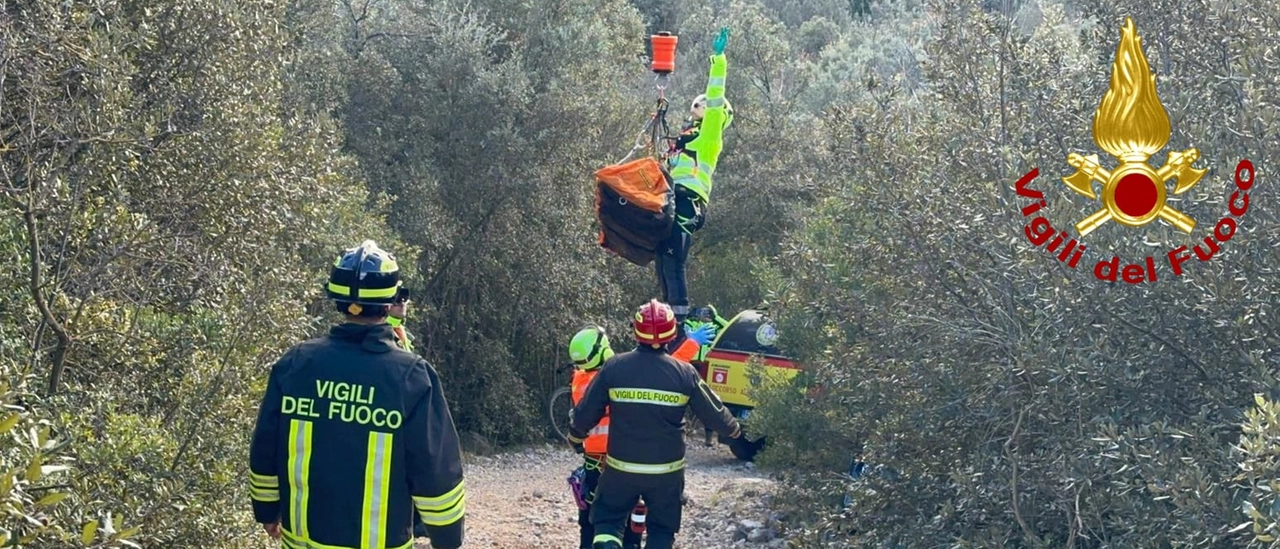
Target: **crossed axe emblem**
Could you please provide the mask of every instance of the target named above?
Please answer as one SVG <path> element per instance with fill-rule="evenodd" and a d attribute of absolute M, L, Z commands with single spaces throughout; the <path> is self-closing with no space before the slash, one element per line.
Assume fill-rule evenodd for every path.
<path fill-rule="evenodd" d="M 1061 179 L 1072 190 L 1090 199 L 1099 199 L 1092 187 L 1093 180 L 1102 183 L 1102 208 L 1074 225 L 1082 237 L 1111 219 L 1128 227 L 1141 227 L 1160 217 L 1185 233 L 1191 233 L 1196 224 L 1195 220 L 1167 204 L 1167 181 L 1177 178 L 1173 194 L 1181 194 L 1195 185 L 1207 171 L 1191 167 L 1201 157 L 1197 148 L 1171 152 L 1163 165 L 1157 170 L 1149 167 L 1148 158 L 1166 145 L 1170 134 L 1169 120 L 1155 88 L 1155 75 L 1151 73 L 1132 19 L 1126 17 L 1112 70 L 1110 86 L 1096 112 L 1093 125 L 1095 144 L 1117 158 L 1120 163 L 1113 172 L 1103 168 L 1097 155 L 1083 156 L 1076 153 L 1069 154 L 1067 161 L 1077 172 Z"/>
<path fill-rule="evenodd" d="M 1141 154 L 1121 157 L 1119 166 L 1112 172 L 1100 165 L 1098 155 L 1083 156 L 1077 153 L 1069 153 L 1067 162 L 1077 170 L 1074 174 L 1061 179 L 1070 189 L 1090 199 L 1099 199 L 1092 186 L 1093 180 L 1103 184 L 1102 208 L 1074 225 L 1082 237 L 1112 219 L 1128 227 L 1142 226 L 1158 218 L 1163 218 L 1175 227 L 1190 234 L 1196 225 L 1195 220 L 1168 204 L 1165 184 L 1172 179 L 1178 179 L 1172 194 L 1182 194 L 1195 185 L 1208 170 L 1192 168 L 1192 163 L 1199 159 L 1199 150 L 1192 148 L 1170 153 L 1164 165 L 1157 170 L 1151 168 Z"/>

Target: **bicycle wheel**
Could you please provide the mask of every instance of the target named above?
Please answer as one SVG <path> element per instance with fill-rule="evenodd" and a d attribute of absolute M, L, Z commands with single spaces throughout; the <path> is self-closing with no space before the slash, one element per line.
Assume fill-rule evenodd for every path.
<path fill-rule="evenodd" d="M 566 443 L 568 442 L 569 418 L 569 412 L 572 407 L 571 389 L 568 387 L 561 387 L 554 391 L 548 400 L 548 416 L 552 429 L 556 436 Z"/>

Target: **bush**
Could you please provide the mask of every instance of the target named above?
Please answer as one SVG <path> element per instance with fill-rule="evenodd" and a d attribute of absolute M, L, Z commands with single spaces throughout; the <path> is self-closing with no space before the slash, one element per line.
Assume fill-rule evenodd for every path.
<path fill-rule="evenodd" d="M 1254 145 L 1277 134 L 1269 95 L 1279 91 L 1265 55 L 1241 22 L 1276 14 L 1275 4 L 1256 2 L 1218 8 L 1193 3 L 1168 12 L 1135 5 L 1038 3 L 1036 16 L 969 3 L 931 3 L 929 23 L 937 34 L 927 51 L 923 89 L 896 86 L 873 93 L 872 103 L 851 95 L 833 110 L 826 127 L 835 149 L 849 151 L 832 173 L 846 174 L 832 197 L 789 234 L 771 278 L 787 281 L 775 308 L 784 334 L 805 334 L 795 353 L 810 367 L 810 380 L 826 390 L 811 404 L 786 391 L 767 393 L 758 415 L 772 443 L 760 460 L 789 470 L 797 491 L 789 502 L 807 521 L 804 540 L 862 547 L 937 544 L 1040 547 L 1229 546 L 1243 542 L 1239 511 L 1244 495 L 1234 479 L 1239 460 L 1232 452 L 1248 394 L 1278 387 L 1266 366 L 1276 349 L 1265 313 L 1276 300 L 1273 270 L 1262 267 L 1280 260 L 1267 240 L 1277 234 L 1270 209 L 1248 218 L 1248 238 L 1231 240 L 1221 256 L 1176 279 L 1137 286 L 1099 282 L 1090 273 L 1099 256 L 1139 257 L 1200 239 L 1154 224 L 1144 228 L 1143 242 L 1125 227 L 1106 227 L 1088 236 L 1093 259 L 1073 272 L 1027 244 L 1012 182 L 1037 165 L 1056 226 L 1073 223 L 1095 208 L 1071 197 L 1055 179 L 1070 174 L 1064 160 L 1070 150 L 1091 150 L 1088 122 L 1105 88 L 1122 14 L 1134 15 L 1176 130 L 1169 147 L 1219 151 L 1206 163 L 1216 169 L 1180 207 L 1202 220 L 1216 219 L 1236 161 L 1243 154 L 1259 166 L 1277 161 L 1275 151 Z M 1239 45 L 1232 57 L 1210 57 L 1207 46 L 1160 38 L 1182 36 L 1193 29 L 1212 43 Z M 846 474 L 853 459 L 869 466 L 857 480 Z M 1276 196 L 1257 187 L 1252 205 Z M 1226 120 L 1242 120 L 1239 132 L 1223 132 Z"/>
<path fill-rule="evenodd" d="M 79 469 L 70 454 L 74 444 L 84 444 L 65 435 L 68 431 L 42 402 L 38 395 L 28 389 L 39 381 L 23 371 L 18 353 L 6 353 L 0 360 L 0 440 L 0 511 L 0 543 L 6 547 L 40 548 L 45 547 L 105 548 L 142 547 L 133 541 L 143 525 L 123 524 L 107 507 L 85 499 L 82 487 L 76 485 Z"/>
<path fill-rule="evenodd" d="M 1232 530 L 1250 530 L 1254 536 L 1249 541 L 1249 547 L 1280 547 L 1280 480 L 1280 419 L 1280 404 L 1258 393 L 1255 397 L 1255 407 L 1246 411 L 1239 443 L 1237 447 L 1240 473 L 1232 480 L 1242 483 L 1248 491 L 1248 495 L 1241 504 L 1241 512 L 1249 519 Z"/>

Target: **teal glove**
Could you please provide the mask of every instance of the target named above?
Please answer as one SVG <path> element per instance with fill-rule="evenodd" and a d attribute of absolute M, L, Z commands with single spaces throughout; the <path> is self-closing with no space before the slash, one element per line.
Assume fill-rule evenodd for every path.
<path fill-rule="evenodd" d="M 689 338 L 697 342 L 701 347 L 709 344 L 715 339 L 716 331 L 714 324 L 703 324 L 703 325 L 694 330 L 689 333 Z"/>
<path fill-rule="evenodd" d="M 729 27 L 721 27 L 719 34 L 713 42 L 713 47 L 715 55 L 723 55 L 729 36 Z"/>

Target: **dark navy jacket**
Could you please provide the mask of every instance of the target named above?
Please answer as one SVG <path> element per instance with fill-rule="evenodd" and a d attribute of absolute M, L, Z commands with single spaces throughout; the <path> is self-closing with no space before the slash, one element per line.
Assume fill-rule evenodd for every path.
<path fill-rule="evenodd" d="M 251 499 L 255 518 L 259 523 L 281 522 L 286 547 L 362 548 L 412 548 L 413 513 L 419 513 L 436 548 L 458 548 L 462 543 L 465 491 L 459 439 L 436 372 L 423 358 L 398 348 L 392 326 L 348 323 L 333 327 L 328 335 L 293 346 L 272 368 L 252 439 L 249 458 Z"/>
<path fill-rule="evenodd" d="M 737 438 L 740 433 L 739 424 L 720 400 L 689 363 L 678 360 L 661 350 L 640 346 L 634 350 L 616 355 L 605 362 L 587 388 L 583 397 L 571 413 L 570 440 L 578 441 L 599 422 L 607 407 L 610 420 L 606 467 L 639 474 L 662 474 L 683 469 L 686 448 L 684 438 L 685 410 L 690 407 L 706 426 L 729 438 Z"/>

